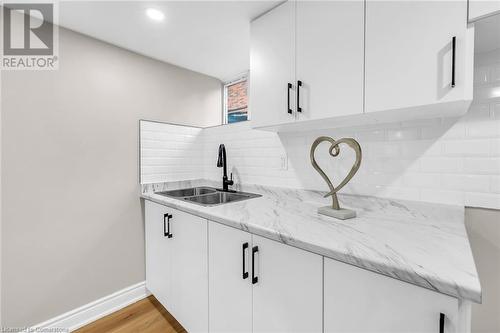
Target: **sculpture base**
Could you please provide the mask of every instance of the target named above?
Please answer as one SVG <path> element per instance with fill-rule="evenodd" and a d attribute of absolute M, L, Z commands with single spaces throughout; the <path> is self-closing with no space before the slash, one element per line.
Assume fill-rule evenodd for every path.
<path fill-rule="evenodd" d="M 326 207 L 322 207 L 318 208 L 318 213 L 324 215 L 342 220 L 344 220 L 356 217 L 356 211 L 342 208 L 338 210 L 334 209 L 330 206 L 324 206 Z"/>

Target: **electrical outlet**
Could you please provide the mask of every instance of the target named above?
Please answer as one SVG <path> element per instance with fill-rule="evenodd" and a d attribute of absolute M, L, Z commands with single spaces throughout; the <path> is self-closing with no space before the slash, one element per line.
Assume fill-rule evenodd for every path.
<path fill-rule="evenodd" d="M 288 170 L 288 159 L 287 154 L 282 154 L 280 157 L 281 164 L 280 165 L 280 169 L 283 170 Z"/>

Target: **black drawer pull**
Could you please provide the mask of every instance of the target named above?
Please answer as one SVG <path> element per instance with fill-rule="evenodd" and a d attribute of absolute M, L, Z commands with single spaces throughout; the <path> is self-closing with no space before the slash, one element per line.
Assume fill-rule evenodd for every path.
<path fill-rule="evenodd" d="M 439 328 L 439 333 L 444 333 L 445 318 L 445 314 L 441 313 L 440 312 Z"/>
<path fill-rule="evenodd" d="M 456 52 L 456 36 L 453 36 L 452 39 L 452 69 L 451 86 L 452 88 L 455 87 L 455 70 Z"/>
<path fill-rule="evenodd" d="M 256 284 L 258 282 L 258 278 L 255 274 L 255 254 L 259 251 L 258 246 L 254 246 L 252 249 L 252 284 Z"/>
<path fill-rule="evenodd" d="M 167 213 L 168 214 L 164 214 L 163 221 L 163 225 L 164 237 L 167 237 L 169 235 L 169 231 L 167 231 L 167 221 L 169 214 Z"/>
<path fill-rule="evenodd" d="M 246 248 L 247 250 L 249 246 L 248 242 L 244 242 L 242 246 L 242 273 L 242 278 L 244 279 L 248 278 L 249 273 L 248 272 L 245 267 L 246 258 L 245 256 Z"/>
<path fill-rule="evenodd" d="M 292 87 L 292 85 L 293 84 L 289 83 L 287 85 L 287 110 L 288 114 L 292 114 L 292 109 L 290 107 L 290 91 Z"/>
<path fill-rule="evenodd" d="M 170 220 L 173 216 L 172 215 L 167 213 L 168 214 L 164 214 L 164 236 L 170 238 L 172 238 L 173 235 L 172 234 L 170 231 Z M 167 227 L 166 228 L 167 230 L 165 231 L 165 223 Z"/>
<path fill-rule="evenodd" d="M 302 81 L 298 80 L 297 83 L 297 112 L 302 112 L 302 108 L 300 106 L 300 88 L 302 85 Z"/>

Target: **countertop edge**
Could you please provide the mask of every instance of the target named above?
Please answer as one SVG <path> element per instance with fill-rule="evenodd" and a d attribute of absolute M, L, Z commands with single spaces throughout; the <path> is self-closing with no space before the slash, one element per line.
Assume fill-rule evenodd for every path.
<path fill-rule="evenodd" d="M 446 281 L 438 279 L 434 276 L 425 276 L 413 271 L 404 270 L 394 266 L 389 266 L 364 258 L 353 258 L 351 260 L 343 253 L 339 253 L 308 242 L 304 242 L 299 239 L 288 237 L 284 237 L 279 232 L 265 228 L 252 226 L 216 216 L 209 213 L 200 211 L 197 207 L 189 208 L 164 199 L 159 199 L 149 195 L 148 193 L 141 193 L 140 198 L 147 200 L 191 214 L 231 227 L 273 240 L 291 246 L 316 254 L 375 273 L 452 297 L 462 300 L 472 301 L 476 303 L 481 303 L 482 299 L 480 290 L 476 290 L 461 286 L 458 289 L 456 284 L 451 284 Z M 417 279 L 412 280 L 405 276 L 412 276 Z M 355 264 L 364 261 L 364 265 Z M 380 269 L 384 267 L 388 268 L 385 271 Z M 386 274 L 389 270 L 393 275 Z M 441 288 L 436 287 L 437 283 Z"/>

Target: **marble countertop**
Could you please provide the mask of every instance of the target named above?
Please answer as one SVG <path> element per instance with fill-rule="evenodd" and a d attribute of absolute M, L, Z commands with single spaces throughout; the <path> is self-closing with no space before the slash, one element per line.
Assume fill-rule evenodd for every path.
<path fill-rule="evenodd" d="M 366 196 L 338 195 L 342 207 L 356 210 L 358 217 L 343 221 L 317 214 L 317 207 L 329 205 L 330 199 L 323 198 L 323 192 L 268 187 L 256 185 L 232 186 L 237 190 L 261 194 L 262 197 L 210 207 L 205 207 L 153 193 L 170 189 L 204 186 L 220 187 L 219 182 L 202 180 L 142 185 L 141 197 L 155 202 L 290 245 L 429 289 L 459 298 L 481 303 L 481 288 L 464 223 L 464 207 L 389 199 Z"/>

